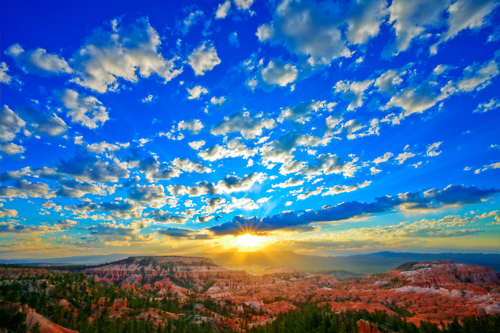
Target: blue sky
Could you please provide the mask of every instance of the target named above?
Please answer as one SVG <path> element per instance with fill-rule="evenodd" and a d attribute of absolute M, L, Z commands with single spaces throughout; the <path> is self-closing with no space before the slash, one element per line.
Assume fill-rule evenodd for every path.
<path fill-rule="evenodd" d="M 26 5 L 13 2 L 4 4 L 1 15 L 2 37 L 0 60 L 1 117 L 0 126 L 0 256 L 6 258 L 39 257 L 115 253 L 200 253 L 206 251 L 282 249 L 317 255 L 342 255 L 386 250 L 428 252 L 498 252 L 500 221 L 498 198 L 500 164 L 499 91 L 500 38 L 498 1 L 282 1 L 229 0 L 225 1 L 146 2 L 139 4 L 90 2 L 85 6 L 62 3 Z"/>

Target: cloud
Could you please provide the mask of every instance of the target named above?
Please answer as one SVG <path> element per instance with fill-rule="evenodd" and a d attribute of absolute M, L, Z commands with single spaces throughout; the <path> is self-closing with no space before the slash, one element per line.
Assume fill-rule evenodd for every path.
<path fill-rule="evenodd" d="M 306 147 L 326 146 L 330 142 L 331 138 L 327 137 L 319 138 L 321 137 L 301 133 L 297 131 L 291 131 L 281 135 L 278 139 L 264 145 L 261 149 L 262 159 L 265 165 L 272 163 L 281 163 L 285 164 L 292 163 L 293 157 L 292 153 L 296 150 L 296 148 L 301 146 Z M 302 164 L 298 162 L 293 163 L 294 169 L 301 168 Z"/>
<path fill-rule="evenodd" d="M 241 178 L 230 174 L 216 184 L 207 182 L 198 182 L 194 187 L 187 187 L 183 185 L 169 185 L 167 188 L 172 195 L 179 196 L 186 194 L 192 197 L 200 196 L 208 194 L 212 195 L 245 191 L 249 191 L 256 183 L 262 183 L 266 178 L 266 173 L 258 173 L 254 172 Z"/>
<path fill-rule="evenodd" d="M 474 174 L 478 174 L 485 171 L 492 169 L 500 169 L 500 162 L 495 162 L 497 163 L 488 164 L 490 165 L 485 165 L 480 169 L 475 170 Z"/>
<path fill-rule="evenodd" d="M 217 65 L 221 63 L 221 61 L 218 56 L 215 47 L 212 45 L 207 46 L 205 41 L 188 56 L 188 62 L 194 71 L 196 76 L 203 75 L 208 71 L 210 71 Z"/>
<path fill-rule="evenodd" d="M 414 153 L 410 152 L 403 152 L 405 153 L 400 153 L 395 159 L 400 163 L 398 164 L 403 164 L 405 160 L 406 161 L 409 158 L 416 156 Z"/>
<path fill-rule="evenodd" d="M 240 142 L 240 138 L 237 137 L 230 140 L 225 146 L 221 146 L 217 144 L 205 150 L 198 153 L 199 157 L 205 160 L 212 161 L 228 158 L 243 157 L 243 159 L 248 159 L 248 158 L 257 154 L 258 150 L 257 148 L 249 148 L 244 144 Z"/>
<path fill-rule="evenodd" d="M 188 219 L 188 217 L 180 215 L 175 215 L 169 212 L 167 212 L 160 210 L 156 210 L 147 214 L 148 217 L 152 217 L 155 222 L 168 224 L 169 223 L 184 224 Z"/>
<path fill-rule="evenodd" d="M 199 140 L 201 141 L 195 141 L 188 143 L 191 148 L 195 150 L 199 150 L 204 146 L 206 142 L 203 140 Z"/>
<path fill-rule="evenodd" d="M 226 102 L 226 98 L 223 96 L 219 97 L 221 98 L 212 97 L 210 101 L 212 105 L 217 105 L 221 106 L 222 105 Z"/>
<path fill-rule="evenodd" d="M 9 156 L 12 156 L 17 154 L 21 154 L 25 152 L 25 148 L 23 146 L 12 143 L 7 143 L 5 144 L 0 144 L 0 151 Z"/>
<path fill-rule="evenodd" d="M 255 0 L 234 0 L 234 2 L 238 10 L 243 11 L 250 11 L 252 14 L 252 12 L 250 9 L 254 1 Z"/>
<path fill-rule="evenodd" d="M 206 229 L 217 236 L 230 235 L 237 235 L 249 233 L 254 234 L 265 234 L 272 231 L 309 227 L 311 223 L 329 223 L 337 221 L 342 221 L 370 216 L 374 214 L 389 213 L 399 210 L 414 210 L 437 209 L 457 205 L 461 206 L 471 204 L 477 204 L 492 197 L 499 190 L 493 189 L 487 189 L 483 190 L 473 186 L 450 185 L 444 190 L 434 189 L 424 192 L 425 197 L 419 192 L 410 192 L 399 194 L 395 196 L 387 196 L 376 198 L 374 202 L 370 203 L 353 201 L 349 202 L 344 202 L 334 206 L 323 206 L 320 210 L 294 211 L 286 211 L 276 215 L 261 218 L 257 217 L 247 218 L 241 215 L 237 215 L 230 221 Z"/>
<path fill-rule="evenodd" d="M 341 33 L 337 26 L 336 18 L 332 17 L 330 11 L 322 7 L 325 3 L 319 5 L 312 1 L 293 1 L 284 1 L 277 5 L 272 22 L 263 24 L 259 26 L 256 34 L 261 42 L 269 42 L 273 44 L 280 44 L 284 43 L 290 52 L 309 60 L 309 64 L 313 67 L 317 65 L 327 65 L 333 60 L 340 57 L 351 57 L 351 52 L 347 47 L 342 39 Z"/>
<path fill-rule="evenodd" d="M 12 78 L 11 76 L 7 74 L 7 72 L 9 69 L 9 68 L 5 62 L 0 62 L 0 83 L 2 83 L 8 85 L 12 82 Z"/>
<path fill-rule="evenodd" d="M 439 44 L 453 38 L 458 35 L 459 32 L 466 29 L 475 29 L 477 30 L 490 23 L 486 18 L 499 4 L 494 0 L 484 0 L 480 1 L 468 0 L 458 0 L 450 5 L 448 9 L 448 17 L 446 23 L 448 30 L 440 36 L 441 37 L 437 43 L 431 47 L 431 53 L 433 54 L 437 53 L 437 48 Z"/>
<path fill-rule="evenodd" d="M 392 95 L 396 92 L 396 87 L 402 83 L 403 81 L 400 76 L 406 72 L 400 73 L 396 70 L 389 70 L 384 73 L 378 78 L 376 79 L 374 84 L 378 89 L 379 93 L 384 93 Z"/>
<path fill-rule="evenodd" d="M 245 139 L 254 139 L 263 134 L 263 129 L 272 129 L 276 127 L 274 119 L 261 118 L 257 117 L 251 117 L 248 112 L 236 112 L 226 117 L 222 121 L 211 129 L 211 133 L 214 135 L 225 135 L 236 132 L 240 132 Z"/>
<path fill-rule="evenodd" d="M 318 187 L 314 190 L 309 190 L 304 193 L 298 195 L 297 197 L 300 201 L 301 200 L 305 199 L 311 196 L 315 196 L 320 194 L 323 190 L 325 188 L 321 187 Z"/>
<path fill-rule="evenodd" d="M 390 152 L 388 152 L 383 155 L 383 156 L 377 158 L 372 162 L 378 165 L 379 163 L 383 163 L 388 161 L 394 154 Z"/>
<path fill-rule="evenodd" d="M 131 201 L 142 204 L 147 204 L 157 208 L 164 206 L 167 198 L 164 192 L 164 187 L 161 185 L 145 185 L 143 186 L 136 184 L 128 190 L 128 197 Z"/>
<path fill-rule="evenodd" d="M 354 82 L 346 81 L 338 81 L 334 87 L 336 93 L 342 93 L 342 98 L 347 101 L 351 101 L 346 111 L 351 111 L 363 105 L 364 91 L 368 89 L 372 84 L 375 80 L 368 79 L 360 82 L 352 81 Z"/>
<path fill-rule="evenodd" d="M 371 167 L 370 170 L 371 174 L 374 175 L 379 173 L 383 170 L 376 169 L 375 167 Z"/>
<path fill-rule="evenodd" d="M 114 220 L 121 219 L 138 219 L 142 217 L 142 212 L 146 207 L 135 204 L 124 200 L 119 202 L 118 201 L 112 202 L 102 202 L 97 204 L 90 202 L 85 202 L 81 204 L 71 205 L 64 206 L 65 210 L 69 210 L 75 213 L 85 214 L 99 211 L 102 212 L 111 213 L 113 214 L 105 219 L 110 219 Z M 92 218 L 92 216 L 83 215 L 83 218 Z"/>
<path fill-rule="evenodd" d="M 68 220 L 59 220 L 51 222 L 51 226 L 47 223 L 38 225 L 9 224 L 10 223 L 0 222 L 0 233 L 13 233 L 20 234 L 56 232 L 67 231 L 75 226 L 77 223 L 76 221 Z"/>
<path fill-rule="evenodd" d="M 26 124 L 26 122 L 22 119 L 7 106 L 5 104 L 0 110 L 0 141 L 7 142 L 13 140 L 16 136 Z"/>
<path fill-rule="evenodd" d="M 493 98 L 488 101 L 489 102 L 480 103 L 477 108 L 472 112 L 474 113 L 484 113 L 495 109 L 500 108 L 500 101 L 496 99 L 498 98 Z"/>
<path fill-rule="evenodd" d="M 451 82 L 446 86 L 438 90 L 436 88 L 436 82 L 423 81 L 418 87 L 410 86 L 401 90 L 395 95 L 390 100 L 384 108 L 385 110 L 395 107 L 403 108 L 404 112 L 399 117 L 400 120 L 414 113 L 422 113 L 435 105 L 439 102 L 449 97 L 455 90 Z M 398 119 L 395 123 L 399 123 Z"/>
<path fill-rule="evenodd" d="M 396 55 L 401 52 L 405 51 L 409 48 L 412 41 L 425 32 L 427 27 L 431 27 L 441 22 L 442 12 L 446 9 L 452 0 L 437 1 L 431 0 L 418 0 L 412 1 L 398 0 L 394 0 L 389 8 L 390 17 L 388 22 L 393 25 L 396 36 L 395 42 L 386 48 L 386 52 L 388 56 Z"/>
<path fill-rule="evenodd" d="M 480 66 L 476 63 L 464 69 L 463 73 L 463 77 L 457 82 L 457 87 L 462 91 L 467 92 L 471 92 L 475 90 L 482 90 L 487 86 L 491 84 L 491 79 L 499 74 L 498 64 L 494 61 L 496 60 L 492 60 L 484 63 Z"/>
<path fill-rule="evenodd" d="M 350 162 L 342 162 L 342 159 L 340 157 L 329 154 L 320 154 L 315 160 L 316 164 L 312 163 L 306 166 L 303 170 L 299 172 L 300 175 L 309 176 L 314 176 L 322 174 L 328 175 L 331 174 L 341 174 L 345 177 L 348 178 L 354 177 L 355 172 L 360 168 L 354 163 L 357 161 L 357 157 Z"/>
<path fill-rule="evenodd" d="M 178 22 L 178 25 L 182 27 L 179 28 L 183 35 L 186 35 L 189 31 L 190 27 L 195 25 L 202 20 L 202 19 L 204 15 L 202 11 L 198 10 L 194 11 L 196 12 L 192 12 L 187 15 L 182 21 L 183 22 Z"/>
<path fill-rule="evenodd" d="M 137 70 L 141 77 L 148 78 L 154 73 L 163 78 L 165 83 L 173 79 L 182 72 L 182 68 L 175 69 L 174 59 L 170 60 L 165 60 L 158 50 L 161 44 L 161 38 L 156 31 L 149 23 L 148 18 L 140 18 L 134 22 L 123 26 L 120 20 L 112 20 L 111 25 L 112 31 L 101 28 L 94 29 L 91 35 L 85 39 L 85 44 L 75 53 L 72 64 L 77 76 L 71 80 L 84 87 L 91 89 L 100 93 L 104 93 L 109 90 L 113 91 L 119 89 L 119 79 L 134 83 L 138 81 Z"/>
<path fill-rule="evenodd" d="M 18 214 L 17 210 L 11 209 L 0 208 L 0 218 L 7 217 L 16 217 Z"/>
<path fill-rule="evenodd" d="M 64 175 L 81 181 L 100 182 L 118 182 L 119 179 L 129 177 L 130 173 L 124 164 L 115 162 L 113 163 L 108 162 L 91 155 L 78 155 L 66 160 L 61 160 L 53 166 L 33 169 L 33 173 L 37 174 L 48 179 L 62 179 Z"/>
<path fill-rule="evenodd" d="M 178 124 L 177 128 L 179 131 L 186 130 L 190 132 L 195 135 L 199 133 L 204 126 L 200 120 L 198 119 L 192 119 L 188 121 L 180 121 Z"/>
<path fill-rule="evenodd" d="M 191 100 L 195 99 L 199 99 L 202 94 L 207 94 L 209 91 L 204 87 L 198 85 L 198 86 L 193 87 L 192 89 L 186 88 L 189 94 L 188 99 Z"/>
<path fill-rule="evenodd" d="M 442 153 L 437 151 L 437 150 L 442 143 L 443 142 L 435 142 L 437 143 L 430 144 L 426 146 L 427 151 L 426 154 L 426 155 L 432 157 L 437 156 Z"/>
<path fill-rule="evenodd" d="M 303 102 L 293 107 L 282 110 L 280 115 L 277 121 L 281 123 L 285 120 L 292 121 L 302 124 L 306 122 L 310 121 L 311 117 L 306 117 L 313 111 L 317 112 L 320 108 L 324 108 L 326 103 L 325 101 L 317 101 L 311 100 L 313 101 L 309 101 Z"/>
<path fill-rule="evenodd" d="M 241 45 L 240 44 L 238 40 L 238 37 L 237 32 L 231 32 L 233 33 L 229 34 L 228 39 L 229 43 L 233 46 L 237 48 Z"/>
<path fill-rule="evenodd" d="M 17 179 L 12 186 L 0 186 L 0 197 L 13 197 L 26 198 L 30 197 L 41 198 L 49 198 L 54 195 L 49 194 L 50 187 L 47 184 L 39 182 L 33 183 L 27 181 L 23 179 Z"/>
<path fill-rule="evenodd" d="M 282 183 L 274 184 L 272 185 L 273 189 L 275 187 L 285 188 L 289 187 L 300 186 L 304 184 L 304 180 L 303 180 L 296 178 L 291 178 Z"/>
<path fill-rule="evenodd" d="M 168 228 L 166 229 L 157 229 L 157 233 L 173 238 L 177 238 L 186 239 L 192 238 L 197 232 L 193 230 L 189 229 L 177 228 Z"/>
<path fill-rule="evenodd" d="M 227 17 L 229 11 L 231 6 L 231 1 L 229 0 L 227 0 L 223 3 L 219 4 L 216 11 L 215 16 L 216 19 L 223 19 Z"/>
<path fill-rule="evenodd" d="M 49 115 L 31 107 L 23 107 L 16 110 L 16 111 L 21 117 L 27 121 L 29 129 L 33 132 L 43 134 L 50 136 L 59 136 L 65 133 L 68 129 L 68 128 L 65 122 L 55 114 Z"/>
<path fill-rule="evenodd" d="M 27 73 L 31 73 L 45 76 L 65 74 L 69 74 L 73 72 L 67 62 L 61 57 L 55 54 L 47 53 L 45 49 L 38 48 L 30 51 L 26 51 L 18 44 L 12 44 L 5 52 L 5 54 L 13 58 L 17 66 Z"/>
<path fill-rule="evenodd" d="M 366 0 L 364 1 L 353 1 L 351 5 L 352 6 L 345 18 L 345 22 L 348 24 L 347 33 L 347 40 L 351 43 L 357 45 L 364 44 L 369 41 L 369 39 L 378 35 L 381 23 L 383 22 L 387 13 L 387 0 Z"/>
<path fill-rule="evenodd" d="M 277 59 L 269 62 L 268 66 L 261 69 L 261 75 L 264 82 L 269 85 L 278 85 L 284 87 L 296 80 L 298 75 L 298 71 L 296 67 L 289 64 L 284 64 L 281 60 Z"/>
<path fill-rule="evenodd" d="M 110 152 L 110 153 L 124 149 L 130 146 L 130 143 L 119 143 L 113 144 L 103 141 L 99 143 L 94 143 L 86 146 L 85 148 L 87 152 L 99 154 L 102 154 L 106 152 Z"/>
<path fill-rule="evenodd" d="M 194 162 L 186 158 L 177 158 L 172 161 L 172 165 L 183 171 L 191 173 L 191 172 L 195 172 L 201 174 L 214 172 L 210 168 L 206 167 L 200 162 Z"/>
<path fill-rule="evenodd" d="M 107 195 L 106 191 L 95 185 L 87 182 L 80 182 L 73 180 L 68 179 L 58 180 L 59 187 L 55 189 L 54 194 L 59 197 L 75 198 L 75 197 L 79 198 L 87 194 Z"/>
<path fill-rule="evenodd" d="M 333 195 L 344 193 L 352 192 L 358 189 L 366 187 L 370 185 L 372 181 L 365 181 L 362 183 L 358 183 L 351 185 L 337 185 L 333 187 L 327 189 L 327 192 L 322 193 L 322 196 Z"/>
<path fill-rule="evenodd" d="M 80 95 L 75 91 L 67 88 L 61 95 L 61 100 L 66 108 L 70 110 L 67 115 L 71 117 L 73 123 L 79 123 L 83 126 L 92 129 L 99 128 L 98 122 L 102 126 L 109 118 L 108 112 L 101 102 L 94 97 L 90 96 Z"/>

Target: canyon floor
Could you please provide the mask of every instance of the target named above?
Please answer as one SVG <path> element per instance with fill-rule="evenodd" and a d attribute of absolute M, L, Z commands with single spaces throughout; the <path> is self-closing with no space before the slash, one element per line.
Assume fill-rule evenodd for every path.
<path fill-rule="evenodd" d="M 33 333 L 70 332 L 84 332 L 97 325 L 103 325 L 105 319 L 123 322 L 124 328 L 130 320 L 143 323 L 155 332 L 177 332 L 181 326 L 199 327 L 201 331 L 256 331 L 283 322 L 285 316 L 303 311 L 305 306 L 319 309 L 330 318 L 356 313 L 387 318 L 398 318 L 405 324 L 421 328 L 430 323 L 443 329 L 455 322 L 471 316 L 475 318 L 500 317 L 500 276 L 492 268 L 451 261 L 408 262 L 384 273 L 350 277 L 348 273 L 331 270 L 344 278 L 341 282 L 329 274 L 301 272 L 288 265 L 274 267 L 236 266 L 240 269 L 229 269 L 218 265 L 210 258 L 194 257 L 162 256 L 158 257 L 132 257 L 78 271 L 62 271 L 37 268 L 13 268 L 4 264 L 0 271 L 1 311 L 12 314 L 19 312 L 25 313 L 27 330 Z M 394 327 L 359 319 L 353 326 L 355 331 L 397 331 Z"/>

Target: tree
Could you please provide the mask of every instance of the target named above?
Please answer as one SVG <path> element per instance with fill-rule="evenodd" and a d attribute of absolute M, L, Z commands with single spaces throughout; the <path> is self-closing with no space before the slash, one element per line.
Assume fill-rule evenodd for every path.
<path fill-rule="evenodd" d="M 41 326 L 39 322 L 36 322 L 32 327 L 30 330 L 30 333 L 40 333 L 40 328 Z"/>

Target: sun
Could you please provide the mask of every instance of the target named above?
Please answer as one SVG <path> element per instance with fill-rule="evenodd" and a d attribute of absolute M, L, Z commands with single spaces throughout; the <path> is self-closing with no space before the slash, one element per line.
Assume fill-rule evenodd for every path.
<path fill-rule="evenodd" d="M 249 234 L 245 234 L 237 237 L 236 237 L 235 241 L 236 245 L 238 245 L 241 250 L 248 251 L 252 251 L 262 247 L 265 243 L 267 243 L 266 237 L 262 236 L 257 236 Z"/>

